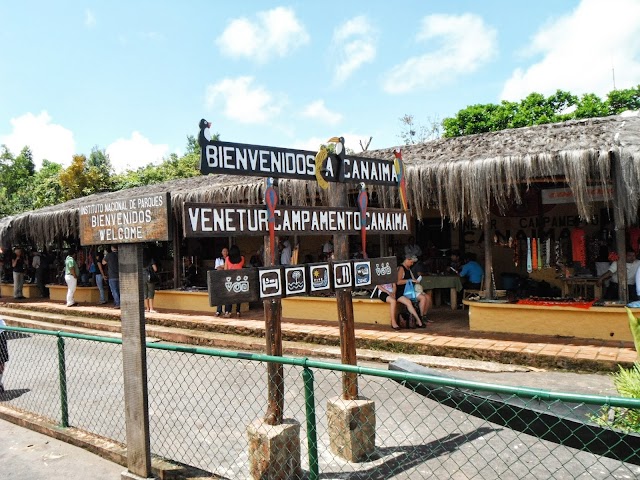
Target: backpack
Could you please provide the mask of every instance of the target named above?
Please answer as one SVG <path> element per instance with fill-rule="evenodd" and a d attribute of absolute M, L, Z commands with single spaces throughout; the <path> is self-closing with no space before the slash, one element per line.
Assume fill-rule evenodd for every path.
<path fill-rule="evenodd" d="M 146 272 L 146 281 L 149 283 L 158 283 L 159 281 L 159 277 L 155 271 L 153 269 L 153 264 L 150 264 L 146 269 L 145 274 Z"/>

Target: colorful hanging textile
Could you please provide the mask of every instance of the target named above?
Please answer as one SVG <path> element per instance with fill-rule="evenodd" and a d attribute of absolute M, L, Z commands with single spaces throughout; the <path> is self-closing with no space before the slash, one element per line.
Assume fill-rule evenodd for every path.
<path fill-rule="evenodd" d="M 587 262 L 586 247 L 586 238 L 585 231 L 579 227 L 574 229 L 571 233 L 572 261 L 579 262 L 582 267 L 586 267 Z"/>
<path fill-rule="evenodd" d="M 532 238 L 531 241 L 531 247 L 532 267 L 532 271 L 534 270 L 538 270 L 538 243 L 536 238 Z"/>
<path fill-rule="evenodd" d="M 527 272 L 530 273 L 533 271 L 532 266 L 531 238 L 527 237 Z"/>

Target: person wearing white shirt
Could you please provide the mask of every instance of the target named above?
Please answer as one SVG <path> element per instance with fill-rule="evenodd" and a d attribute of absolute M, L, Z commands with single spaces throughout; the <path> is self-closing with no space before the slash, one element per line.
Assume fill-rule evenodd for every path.
<path fill-rule="evenodd" d="M 637 289 L 636 286 L 638 285 L 637 278 L 638 271 L 640 270 L 640 260 L 637 259 L 635 252 L 631 249 L 627 249 L 626 256 L 627 284 L 629 301 L 634 301 L 638 299 Z M 609 293 L 608 298 L 617 298 L 618 292 L 617 262 L 612 262 L 608 270 L 598 278 L 598 284 L 602 284 L 605 280 L 610 279 L 610 284 L 608 289 Z"/>
<path fill-rule="evenodd" d="M 283 265 L 290 265 L 291 263 L 292 249 L 289 240 L 284 240 L 282 244 L 282 249 L 280 259 L 280 264 Z"/>

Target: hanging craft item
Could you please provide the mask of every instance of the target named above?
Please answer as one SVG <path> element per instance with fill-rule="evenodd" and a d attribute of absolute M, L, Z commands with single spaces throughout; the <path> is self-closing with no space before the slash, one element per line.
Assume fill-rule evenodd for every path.
<path fill-rule="evenodd" d="M 530 273 L 534 270 L 538 270 L 538 243 L 536 238 L 531 238 L 531 271 L 528 272 Z"/>
<path fill-rule="evenodd" d="M 273 185 L 274 180 L 271 176 L 267 180 L 267 187 L 265 191 L 265 204 L 267 205 L 268 213 L 268 218 L 267 216 L 269 230 L 270 242 L 271 264 L 275 265 L 275 210 L 278 203 L 278 194 Z"/>
<path fill-rule="evenodd" d="M 400 197 L 402 209 L 407 212 L 408 210 L 407 191 L 406 184 L 405 170 L 404 165 L 402 158 L 402 153 L 400 148 L 396 148 L 394 151 L 395 160 L 394 161 L 394 165 L 398 180 L 399 195 Z"/>
<path fill-rule="evenodd" d="M 366 215 L 368 203 L 368 196 L 365 185 L 364 183 L 360 183 L 360 192 L 357 198 L 357 202 L 361 220 L 360 224 L 361 226 L 361 242 L 363 258 L 368 258 L 366 248 L 366 235 L 367 219 Z"/>
<path fill-rule="evenodd" d="M 572 259 L 575 262 L 579 262 L 582 267 L 585 267 L 587 263 L 586 248 L 586 243 L 585 232 L 583 228 L 577 227 L 571 233 Z"/>
<path fill-rule="evenodd" d="M 527 272 L 531 274 L 533 270 L 532 265 L 532 253 L 531 249 L 532 247 L 531 242 L 531 238 L 527 237 Z"/>
<path fill-rule="evenodd" d="M 539 237 L 538 239 L 537 237 L 537 244 L 538 248 L 537 251 L 538 255 L 537 262 L 537 269 L 540 270 L 542 269 L 542 251 L 543 247 Z"/>
<path fill-rule="evenodd" d="M 545 253 L 544 268 L 550 268 L 551 264 L 551 238 L 549 237 L 548 236 L 544 242 L 545 244 Z"/>
<path fill-rule="evenodd" d="M 512 240 L 512 245 L 514 252 L 513 260 L 515 268 L 516 267 L 518 267 L 519 263 L 519 241 L 516 236 L 516 238 Z"/>

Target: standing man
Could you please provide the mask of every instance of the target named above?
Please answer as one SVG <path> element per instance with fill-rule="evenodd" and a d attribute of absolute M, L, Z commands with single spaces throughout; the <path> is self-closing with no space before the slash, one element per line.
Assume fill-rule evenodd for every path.
<path fill-rule="evenodd" d="M 102 261 L 102 265 L 107 265 L 107 275 L 104 277 L 108 279 L 108 283 L 114 300 L 114 308 L 119 310 L 120 306 L 119 272 L 118 254 L 117 251 L 117 245 L 111 245 L 111 252 L 107 253 Z"/>
<path fill-rule="evenodd" d="M 630 302 L 637 300 L 636 285 L 636 274 L 640 268 L 640 262 L 636 257 L 635 251 L 630 247 L 628 247 L 626 253 L 627 286 L 628 290 L 628 297 Z M 618 290 L 617 261 L 613 261 L 606 272 L 598 278 L 598 285 L 602 285 L 605 280 L 610 279 L 610 283 L 605 298 L 614 299 L 618 299 Z"/>
<path fill-rule="evenodd" d="M 280 265 L 290 265 L 291 263 L 292 249 L 289 239 L 285 239 L 282 243 L 282 249 L 280 259 Z"/>
<path fill-rule="evenodd" d="M 228 258 L 229 252 L 228 248 L 224 247 L 221 251 L 221 257 L 216 258 L 214 266 L 216 270 L 225 270 L 225 266 L 227 258 Z M 223 314 L 222 308 L 223 310 L 223 305 L 218 303 L 217 308 L 215 315 L 219 317 Z"/>
<path fill-rule="evenodd" d="M 15 250 L 15 256 L 12 261 L 13 276 L 14 286 L 14 299 L 24 299 L 23 290 L 25 271 L 25 263 L 22 249 L 18 247 Z"/>
<path fill-rule="evenodd" d="M 104 256 L 103 251 L 97 251 L 95 257 L 95 263 L 97 267 L 97 271 L 95 277 L 96 284 L 98 288 L 100 297 L 99 304 L 103 304 L 107 303 L 105 292 L 104 282 L 106 278 L 105 270 L 105 266 L 103 264 Z"/>
<path fill-rule="evenodd" d="M 77 251 L 74 249 L 68 251 L 65 261 L 65 266 L 64 270 L 65 274 L 65 281 L 68 287 L 66 302 L 66 307 L 71 307 L 77 305 L 74 299 L 75 291 L 76 291 L 79 273 L 79 268 L 76 262 L 76 257 Z"/>

